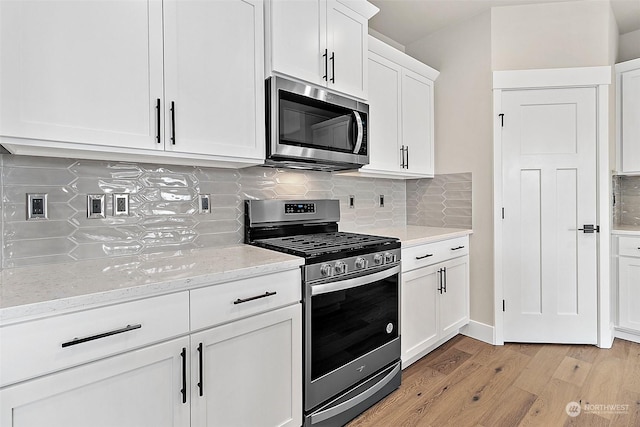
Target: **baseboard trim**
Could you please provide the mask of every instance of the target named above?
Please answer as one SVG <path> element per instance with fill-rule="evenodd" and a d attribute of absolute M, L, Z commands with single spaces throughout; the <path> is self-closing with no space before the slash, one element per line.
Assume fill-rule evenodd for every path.
<path fill-rule="evenodd" d="M 640 343 L 640 333 L 633 333 L 622 330 L 616 329 L 615 328 L 614 335 L 616 338 L 620 338 L 625 340 L 630 341 L 637 343 Z"/>
<path fill-rule="evenodd" d="M 489 344 L 495 345 L 494 327 L 477 321 L 470 320 L 469 323 L 460 329 L 460 333 L 466 336 L 485 342 Z"/>

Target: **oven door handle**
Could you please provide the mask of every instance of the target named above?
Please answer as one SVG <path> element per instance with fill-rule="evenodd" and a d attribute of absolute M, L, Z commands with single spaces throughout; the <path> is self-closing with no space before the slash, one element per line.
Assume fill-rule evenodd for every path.
<path fill-rule="evenodd" d="M 311 416 L 311 425 L 319 423 L 336 415 L 345 412 L 350 409 L 353 408 L 372 396 L 384 387 L 400 370 L 400 363 L 396 367 L 377 383 L 362 393 L 333 407 L 317 413 Z"/>
<path fill-rule="evenodd" d="M 344 290 L 368 284 L 377 281 L 385 279 L 399 273 L 401 267 L 397 265 L 393 267 L 371 274 L 367 274 L 353 278 L 335 282 L 331 282 L 323 284 L 313 285 L 311 287 L 311 295 L 313 296 L 336 291 Z"/>
<path fill-rule="evenodd" d="M 352 112 L 355 118 L 356 122 L 357 130 L 357 134 L 355 146 L 353 153 L 357 155 L 360 151 L 362 144 L 363 140 L 364 128 L 362 119 L 360 115 L 357 111 Z"/>

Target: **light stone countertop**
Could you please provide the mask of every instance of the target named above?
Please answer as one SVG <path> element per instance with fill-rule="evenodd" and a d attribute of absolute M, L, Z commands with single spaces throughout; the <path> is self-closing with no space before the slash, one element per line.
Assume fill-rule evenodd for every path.
<path fill-rule="evenodd" d="M 640 236 L 640 226 L 624 225 L 614 225 L 612 228 L 611 233 L 615 235 L 633 235 Z"/>
<path fill-rule="evenodd" d="M 237 245 L 232 247 L 202 249 L 134 257 L 124 257 L 8 269 L 4 269 L 0 274 L 0 325 L 95 306 L 116 303 L 227 282 L 244 278 L 294 269 L 304 264 L 303 258 L 293 256 L 248 245 Z"/>
<path fill-rule="evenodd" d="M 398 238 L 401 242 L 403 248 L 421 245 L 435 242 L 469 235 L 474 233 L 471 229 L 449 228 L 420 226 L 408 225 L 404 226 L 379 228 L 369 227 L 347 228 L 341 228 L 341 231 L 350 231 L 382 236 L 393 237 Z"/>

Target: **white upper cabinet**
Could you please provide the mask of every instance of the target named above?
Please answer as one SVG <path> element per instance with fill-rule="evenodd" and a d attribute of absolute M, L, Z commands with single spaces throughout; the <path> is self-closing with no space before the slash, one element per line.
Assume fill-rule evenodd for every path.
<path fill-rule="evenodd" d="M 247 0 L 226 0 L 206 1 L 164 0 L 165 45 L 165 149 L 169 151 L 219 156 L 264 158 L 264 90 L 263 67 L 263 27 L 255 24 L 263 22 L 263 7 L 261 1 Z"/>
<path fill-rule="evenodd" d="M 264 25 L 262 0 L 231 0 L 199 1 L 195 0 L 97 1 L 88 2 L 54 0 L 46 2 L 17 1 L 1 2 L 2 36 L 0 135 L 1 143 L 15 154 L 25 154 L 208 165 L 230 167 L 260 164 L 264 159 Z"/>
<path fill-rule="evenodd" d="M 369 79 L 369 132 L 368 136 L 370 163 L 352 175 L 408 179 L 434 176 L 434 82 L 439 72 L 390 46 L 370 36 L 369 41 Z"/>
<path fill-rule="evenodd" d="M 368 21 L 379 9 L 364 0 L 267 0 L 266 5 L 267 38 L 266 49 L 266 74 L 278 73 L 363 99 L 367 99 L 367 67 Z"/>
<path fill-rule="evenodd" d="M 162 3 L 157 1 L 114 2 L 110 1 L 4 1 L 0 3 L 0 48 L 0 136 L 114 146 L 159 149 L 156 138 L 157 125 L 156 100 L 162 98 Z"/>
<path fill-rule="evenodd" d="M 616 88 L 617 92 L 617 171 L 621 174 L 640 174 L 640 58 L 616 64 L 617 82 Z"/>

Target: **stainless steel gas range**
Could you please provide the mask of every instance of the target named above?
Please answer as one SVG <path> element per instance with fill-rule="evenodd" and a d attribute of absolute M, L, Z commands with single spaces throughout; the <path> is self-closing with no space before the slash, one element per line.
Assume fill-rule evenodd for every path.
<path fill-rule="evenodd" d="M 363 234 L 338 232 L 338 222 L 340 218 L 339 202 L 335 200 L 250 200 L 245 202 L 245 242 L 305 258 L 305 264 L 302 268 L 304 340 L 304 414 L 305 426 L 341 426 L 397 388 L 401 382 L 399 319 L 400 243 L 397 239 Z"/>

